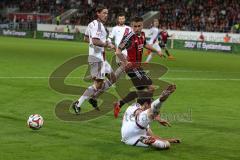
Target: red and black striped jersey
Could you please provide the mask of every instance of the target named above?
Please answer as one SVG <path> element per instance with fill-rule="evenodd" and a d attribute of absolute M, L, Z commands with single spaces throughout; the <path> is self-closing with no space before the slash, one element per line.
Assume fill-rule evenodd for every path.
<path fill-rule="evenodd" d="M 143 32 L 142 31 L 140 35 L 138 35 L 132 32 L 130 32 L 130 33 L 124 36 L 121 42 L 118 47 L 121 51 L 122 50 L 126 49 L 127 51 L 127 60 L 132 63 L 137 65 L 136 67 L 140 66 L 141 62 L 142 62 L 142 58 L 143 50 L 144 46 L 146 43 L 145 33 Z"/>
<path fill-rule="evenodd" d="M 170 37 L 167 31 L 161 31 L 159 35 L 161 36 L 159 36 L 160 40 L 158 40 L 164 43 L 167 43 L 168 37 Z"/>

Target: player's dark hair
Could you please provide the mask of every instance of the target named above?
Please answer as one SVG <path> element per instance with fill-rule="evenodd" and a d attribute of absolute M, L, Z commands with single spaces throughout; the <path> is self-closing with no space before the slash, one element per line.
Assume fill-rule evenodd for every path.
<path fill-rule="evenodd" d="M 123 17 L 124 16 L 125 18 L 125 13 L 122 12 L 118 14 L 117 17 Z"/>
<path fill-rule="evenodd" d="M 144 91 L 142 92 L 138 92 L 139 99 L 138 97 L 137 102 L 138 103 L 141 105 L 142 105 L 147 102 L 148 104 L 152 104 L 151 103 L 153 99 L 152 98 L 153 94 L 149 92 Z"/>
<path fill-rule="evenodd" d="M 148 97 L 144 98 L 138 98 L 137 100 L 137 104 L 138 102 L 141 106 L 142 105 L 147 102 L 149 104 L 151 104 L 152 100 L 152 98 Z"/>
<path fill-rule="evenodd" d="M 155 18 L 154 20 L 153 18 L 153 22 L 158 21 L 159 23 L 159 19 Z"/>
<path fill-rule="evenodd" d="M 108 8 L 107 7 L 101 4 L 97 6 L 95 10 L 96 12 L 97 13 L 103 12 L 101 11 Z"/>
<path fill-rule="evenodd" d="M 143 18 L 141 17 L 135 16 L 137 17 L 132 18 L 131 22 L 143 22 Z"/>

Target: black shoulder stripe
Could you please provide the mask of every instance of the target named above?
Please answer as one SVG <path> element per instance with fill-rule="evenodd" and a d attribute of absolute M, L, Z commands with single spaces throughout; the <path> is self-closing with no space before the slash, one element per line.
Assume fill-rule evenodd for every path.
<path fill-rule="evenodd" d="M 98 24 L 98 30 L 96 31 L 101 32 L 101 23 L 98 21 L 97 20 Z"/>
<path fill-rule="evenodd" d="M 126 36 L 123 40 L 123 43 L 126 43 L 128 40 L 129 42 L 129 40 L 134 34 L 135 33 L 131 32 L 127 35 Z"/>

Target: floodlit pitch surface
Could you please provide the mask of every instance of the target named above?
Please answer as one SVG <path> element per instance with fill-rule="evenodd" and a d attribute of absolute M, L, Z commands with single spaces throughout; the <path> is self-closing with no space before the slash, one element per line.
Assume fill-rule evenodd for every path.
<path fill-rule="evenodd" d="M 49 87 L 49 77 L 56 68 L 68 60 L 80 54 L 88 53 L 88 46 L 84 43 L 56 41 L 12 38 L 0 37 L 0 127 L 0 159 L 40 159 L 44 160 L 79 159 L 111 159 L 115 160 L 134 159 L 159 159 L 163 160 L 178 159 L 239 159 L 240 135 L 240 99 L 240 56 L 232 54 L 228 54 L 192 51 L 190 50 L 171 50 L 177 61 L 169 61 L 155 56 L 153 62 L 162 64 L 168 68 L 168 72 L 161 79 L 168 82 L 177 84 L 177 90 L 168 100 L 164 105 L 162 111 L 172 124 L 172 128 L 166 128 L 157 124 L 156 122 L 152 124 L 152 128 L 155 133 L 163 137 L 177 137 L 182 139 L 182 144 L 173 144 L 169 150 L 161 151 L 150 148 L 142 148 L 124 145 L 121 141 L 120 130 L 122 114 L 125 109 L 122 109 L 119 119 L 114 119 L 112 111 L 97 118 L 92 120 L 82 122 L 70 122 L 62 120 L 56 117 L 55 110 L 55 105 L 60 101 L 64 99 L 75 100 L 79 96 L 59 93 Z M 65 83 L 83 87 L 87 87 L 90 83 L 84 82 L 80 78 L 84 76 L 87 66 L 83 66 L 73 71 L 67 78 Z M 26 122 L 28 116 L 35 113 L 42 115 L 45 121 L 42 129 L 34 131 L 26 127 Z M 91 107 L 86 102 L 83 106 L 83 112 L 91 111 Z M 112 95 L 117 95 L 114 88 L 107 91 Z"/>

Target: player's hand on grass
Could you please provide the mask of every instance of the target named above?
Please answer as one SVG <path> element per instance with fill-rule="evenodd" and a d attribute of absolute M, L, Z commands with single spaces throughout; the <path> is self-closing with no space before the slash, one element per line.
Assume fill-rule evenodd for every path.
<path fill-rule="evenodd" d="M 162 125 L 167 127 L 171 127 L 170 123 L 166 120 L 160 118 L 160 115 L 156 115 L 158 116 L 155 116 L 155 120 L 157 121 Z"/>
<path fill-rule="evenodd" d="M 170 123 L 168 121 L 161 119 L 159 122 L 160 124 L 167 127 L 171 127 Z"/>
<path fill-rule="evenodd" d="M 172 138 L 168 140 L 170 143 L 181 143 L 181 140 L 177 138 Z"/>

